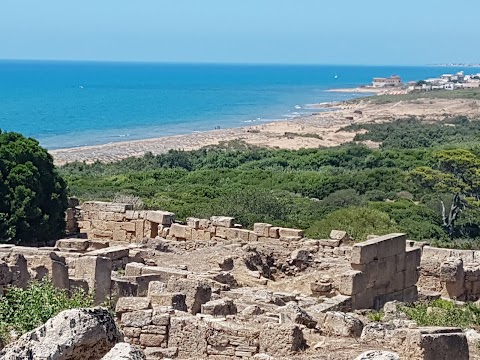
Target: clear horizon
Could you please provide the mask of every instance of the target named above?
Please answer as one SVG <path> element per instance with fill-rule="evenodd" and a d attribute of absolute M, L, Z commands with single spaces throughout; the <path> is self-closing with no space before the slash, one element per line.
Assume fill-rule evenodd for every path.
<path fill-rule="evenodd" d="M 426 66 L 449 63 L 480 64 L 480 49 L 474 45 L 477 39 L 476 16 L 480 11 L 480 2 L 472 0 L 464 0 L 452 7 L 450 0 L 438 0 L 433 3 L 405 0 L 400 4 L 386 3 L 382 0 L 366 0 L 362 2 L 351 0 L 324 1 L 310 0 L 245 0 L 240 2 L 180 0 L 173 3 L 154 0 L 144 0 L 140 3 L 123 0 L 84 1 L 80 3 L 67 3 L 61 0 L 18 0 L 0 5 L 0 59 L 15 60 L 177 63 L 316 65 Z"/>

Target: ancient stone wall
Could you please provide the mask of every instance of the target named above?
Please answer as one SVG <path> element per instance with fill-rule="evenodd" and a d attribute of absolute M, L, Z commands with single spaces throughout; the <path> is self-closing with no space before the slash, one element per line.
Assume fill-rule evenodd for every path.
<path fill-rule="evenodd" d="M 380 309 L 386 302 L 396 300 L 404 302 L 413 302 L 417 299 L 418 293 L 416 284 L 418 280 L 421 255 L 421 248 L 406 248 L 406 234 L 390 234 L 359 243 L 354 245 L 351 252 L 351 270 L 341 275 L 337 280 L 337 285 L 341 294 L 352 297 L 352 309 L 365 309 L 369 308 Z"/>
<path fill-rule="evenodd" d="M 154 354 L 161 354 L 183 358 L 205 358 L 211 356 L 222 356 L 222 358 L 251 358 L 256 354 L 262 352 L 283 356 L 291 355 L 302 350 L 304 346 L 303 332 L 297 326 L 268 323 L 262 325 L 244 324 L 227 317 L 236 314 L 236 308 L 232 306 L 233 301 L 220 301 L 208 302 L 201 306 L 201 316 L 193 316 L 181 311 L 186 308 L 185 297 L 178 293 L 158 292 L 158 285 L 153 282 L 147 297 L 134 297 L 120 298 L 116 307 L 116 311 L 127 342 L 140 346 L 147 356 Z"/>

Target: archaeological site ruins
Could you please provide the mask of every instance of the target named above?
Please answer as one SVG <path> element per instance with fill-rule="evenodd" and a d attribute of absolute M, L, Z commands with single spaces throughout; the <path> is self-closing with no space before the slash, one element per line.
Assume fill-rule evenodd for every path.
<path fill-rule="evenodd" d="M 81 288 L 93 294 L 95 305 L 110 304 L 114 310 L 119 333 L 113 336 L 123 340 L 110 346 L 120 353 L 139 352 L 129 358 L 103 354 L 104 359 L 250 359 L 372 359 L 363 353 L 373 350 L 393 354 L 381 359 L 400 359 L 462 360 L 471 358 L 467 337 L 461 328 L 420 328 L 413 321 L 396 316 L 398 304 L 442 297 L 460 301 L 477 301 L 480 297 L 480 251 L 438 249 L 408 240 L 408 234 L 372 235 L 368 241 L 354 244 L 344 231 L 332 231 L 330 239 L 306 239 L 302 230 L 278 227 L 258 222 L 252 230 L 245 229 L 232 218 L 220 216 L 207 219 L 188 218 L 184 223 L 176 221 L 174 213 L 160 211 L 137 211 L 127 204 L 96 202 L 79 203 L 72 198 L 67 214 L 68 238 L 58 240 L 53 247 L 32 248 L 0 244 L 0 285 L 25 287 L 29 280 L 51 277 L 55 286 L 65 289 Z M 393 320 L 387 324 L 372 323 L 366 318 L 369 310 L 381 310 Z"/>

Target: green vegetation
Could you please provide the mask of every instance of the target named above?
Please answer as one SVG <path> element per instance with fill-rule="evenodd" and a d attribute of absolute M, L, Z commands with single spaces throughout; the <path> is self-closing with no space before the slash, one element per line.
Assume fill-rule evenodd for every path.
<path fill-rule="evenodd" d="M 478 328 L 480 325 L 480 308 L 476 305 L 471 303 L 464 305 L 457 305 L 452 301 L 440 299 L 429 302 L 419 303 L 411 306 L 403 307 L 402 311 L 406 313 L 410 319 L 416 321 L 419 326 L 437 326 L 450 327 L 473 328 Z"/>
<path fill-rule="evenodd" d="M 54 167 L 52 158 L 45 149 L 41 148 L 36 140 L 24 137 L 18 133 L 0 132 L 0 242 L 31 242 L 52 240 L 61 236 L 65 228 L 64 215 L 67 203 L 66 192 L 66 185 L 62 178 L 58 175 Z"/>
<path fill-rule="evenodd" d="M 71 194 L 86 200 L 110 200 L 119 196 L 139 196 L 147 209 L 165 209 L 175 212 L 181 220 L 189 216 L 207 217 L 220 214 L 233 216 L 241 223 L 251 227 L 254 222 L 270 222 L 280 226 L 304 228 L 309 237 L 325 237 L 334 228 L 346 230 L 357 240 L 364 240 L 368 234 L 382 234 L 393 231 L 407 232 L 410 238 L 449 247 L 456 246 L 478 249 L 480 236 L 479 179 L 480 149 L 477 138 L 480 133 L 480 122 L 458 118 L 435 124 L 408 119 L 390 124 L 369 124 L 350 126 L 347 130 L 366 129 L 366 133 L 357 136 L 356 140 L 372 140 L 382 143 L 382 148 L 375 150 L 354 143 L 334 148 L 305 149 L 297 151 L 256 148 L 237 141 L 188 152 L 173 151 L 157 156 L 150 154 L 138 159 L 128 159 L 110 164 L 69 164 L 59 170 L 69 185 Z"/>
<path fill-rule="evenodd" d="M 348 102 L 353 103 L 363 102 L 367 101 L 373 104 L 382 104 L 395 103 L 401 101 L 413 101 L 421 99 L 465 99 L 480 100 L 480 89 L 459 89 L 454 91 L 446 90 L 439 90 L 424 92 L 413 92 L 408 94 L 400 95 L 377 95 L 366 97 L 359 98 L 351 100 Z"/>
<path fill-rule="evenodd" d="M 8 342 L 11 331 L 14 331 L 17 335 L 21 335 L 43 324 L 49 319 L 56 315 L 61 311 L 74 308 L 89 307 L 93 304 L 92 298 L 80 290 L 68 294 L 66 290 L 59 289 L 54 287 L 50 280 L 41 280 L 43 281 L 30 283 L 27 289 L 12 287 L 5 289 L 5 293 L 0 300 L 0 338 L 4 343 Z"/>

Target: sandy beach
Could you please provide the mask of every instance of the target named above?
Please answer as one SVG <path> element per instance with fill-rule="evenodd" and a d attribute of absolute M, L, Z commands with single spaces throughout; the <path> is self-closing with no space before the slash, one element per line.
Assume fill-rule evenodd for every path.
<path fill-rule="evenodd" d="M 381 105 L 373 104 L 367 100 L 363 100 L 353 103 L 349 102 L 318 105 L 318 108 L 330 107 L 331 111 L 315 113 L 310 116 L 246 127 L 238 128 L 217 130 L 181 135 L 133 141 L 112 143 L 108 144 L 55 150 L 50 151 L 57 165 L 77 161 L 91 163 L 95 161 L 108 162 L 116 161 L 130 157 L 139 157 L 148 152 L 155 154 L 164 153 L 171 149 L 194 150 L 205 146 L 218 144 L 224 141 L 241 140 L 249 144 L 271 148 L 292 149 L 326 147 L 336 146 L 353 140 L 355 133 L 340 131 L 341 128 L 353 123 L 380 122 L 415 116 L 428 121 L 434 121 L 450 116 L 464 115 L 470 117 L 480 117 L 480 101 L 476 100 L 417 99 L 413 101 L 400 101 Z M 366 145 L 374 147 L 379 145 L 371 143 Z"/>

